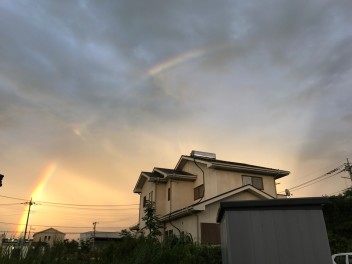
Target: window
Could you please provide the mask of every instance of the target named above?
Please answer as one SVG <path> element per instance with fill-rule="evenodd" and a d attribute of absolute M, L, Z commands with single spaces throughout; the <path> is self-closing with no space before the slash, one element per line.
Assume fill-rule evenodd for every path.
<path fill-rule="evenodd" d="M 203 184 L 201 185 L 197 186 L 199 187 L 194 188 L 194 200 L 200 199 L 200 198 L 204 197 L 204 186 Z"/>
<path fill-rule="evenodd" d="M 173 230 L 172 229 L 170 230 L 165 231 L 165 237 L 167 237 L 173 235 Z"/>
<path fill-rule="evenodd" d="M 153 200 L 153 191 L 151 191 L 148 196 L 149 199 L 148 200 L 152 202 Z"/>
<path fill-rule="evenodd" d="M 146 207 L 147 200 L 145 195 L 143 198 L 143 208 Z"/>
<path fill-rule="evenodd" d="M 260 177 L 247 176 L 243 176 L 243 185 L 249 185 L 247 184 L 251 185 L 256 188 L 260 190 L 262 190 L 264 189 L 263 184 L 263 179 Z"/>
<path fill-rule="evenodd" d="M 170 188 L 168 188 L 167 193 L 167 198 L 169 202 L 170 200 Z"/>

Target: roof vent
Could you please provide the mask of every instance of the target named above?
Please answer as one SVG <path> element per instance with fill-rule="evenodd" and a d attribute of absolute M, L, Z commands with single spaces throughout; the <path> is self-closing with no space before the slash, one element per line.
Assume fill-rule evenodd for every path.
<path fill-rule="evenodd" d="M 192 150 L 191 154 L 189 155 L 192 157 L 205 158 L 212 159 L 216 159 L 216 154 L 214 153 L 205 152 Z"/>

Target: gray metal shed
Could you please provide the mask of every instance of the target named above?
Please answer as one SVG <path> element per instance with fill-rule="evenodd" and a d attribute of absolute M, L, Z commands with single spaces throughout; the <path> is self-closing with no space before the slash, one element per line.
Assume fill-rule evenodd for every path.
<path fill-rule="evenodd" d="M 261 263 L 280 264 L 331 264 L 331 254 L 324 220 L 322 210 L 322 205 L 328 201 L 324 198 L 297 198 L 295 199 L 280 199 L 253 201 L 241 201 L 221 202 L 218 213 L 217 220 L 221 225 L 221 235 L 222 259 L 224 264 L 257 264 Z"/>

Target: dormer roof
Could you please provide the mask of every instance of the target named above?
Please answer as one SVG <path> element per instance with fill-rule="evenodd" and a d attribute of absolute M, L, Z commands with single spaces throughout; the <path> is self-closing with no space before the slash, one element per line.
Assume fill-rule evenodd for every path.
<path fill-rule="evenodd" d="M 155 182 L 165 183 L 170 179 L 175 179 L 183 181 L 195 181 L 197 177 L 198 176 L 189 173 L 177 170 L 170 169 L 164 168 L 159 168 L 155 167 L 152 172 L 142 172 L 140 175 L 136 185 L 133 191 L 135 193 L 141 193 L 143 185 L 144 185 L 146 181 Z"/>

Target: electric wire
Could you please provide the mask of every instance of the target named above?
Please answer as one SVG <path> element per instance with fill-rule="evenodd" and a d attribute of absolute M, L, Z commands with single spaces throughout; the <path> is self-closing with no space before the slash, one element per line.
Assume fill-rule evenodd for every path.
<path fill-rule="evenodd" d="M 140 204 L 104 204 L 100 205 L 94 204 L 79 204 L 61 203 L 53 202 L 37 201 L 38 203 L 45 204 L 57 205 L 68 206 L 86 207 L 111 207 L 128 206 L 136 206 Z"/>
<path fill-rule="evenodd" d="M 27 199 L 19 198 L 8 196 L 0 195 L 0 197 L 11 199 L 25 201 L 29 201 Z"/>
<path fill-rule="evenodd" d="M 18 205 L 22 205 L 22 203 L 7 203 L 5 204 L 0 204 L 0 206 L 5 206 Z"/>
<path fill-rule="evenodd" d="M 304 178 L 305 180 L 308 176 L 309 177 L 313 175 L 317 175 L 317 174 L 319 175 L 322 171 L 326 171 L 331 168 L 338 167 L 344 166 L 343 165 L 343 164 L 341 165 L 340 161 L 338 164 L 334 163 L 333 165 L 325 166 L 322 168 L 316 169 L 312 171 L 311 170 L 309 174 L 306 174 L 298 177 L 294 179 L 291 180 L 294 182 L 300 181 L 299 180 Z"/>
<path fill-rule="evenodd" d="M 329 176 L 318 180 L 307 185 L 302 186 L 291 191 L 296 191 L 310 186 L 325 180 L 330 178 L 344 171 L 343 169 L 342 171 L 340 171 L 332 175 L 329 175 Z"/>
<path fill-rule="evenodd" d="M 337 171 L 346 165 L 343 164 L 339 166 L 330 171 L 312 179 L 305 182 L 292 187 L 287 189 L 291 191 L 296 191 L 312 185 L 321 181 L 329 178 L 337 174 L 330 175 L 332 174 L 332 173 Z M 337 173 L 338 174 L 342 172 L 346 170 L 344 169 Z M 281 191 L 278 193 L 283 193 L 286 191 Z"/>
<path fill-rule="evenodd" d="M 98 211 L 115 211 L 130 210 L 134 210 L 138 208 L 132 208 L 134 207 L 128 208 L 90 208 L 86 207 L 86 208 L 79 207 L 67 206 L 53 205 L 49 205 L 51 207 L 60 208 L 68 209 L 81 210 Z M 49 206 L 48 205 L 40 204 L 37 205 L 47 206 Z"/>
<path fill-rule="evenodd" d="M 116 207 L 135 206 L 139 206 L 139 204 L 80 204 L 62 203 L 54 202 L 40 201 L 36 201 L 37 204 L 43 205 L 62 206 L 60 207 L 74 208 L 79 209 L 75 207 Z M 15 197 L 0 195 L 0 197 L 11 199 L 19 200 L 27 202 L 29 201 L 28 199 L 24 199 Z"/>
<path fill-rule="evenodd" d="M 86 228 L 91 228 L 91 226 L 70 226 L 52 225 L 40 225 L 32 224 L 29 226 L 34 227 L 47 227 L 66 228 L 78 229 L 82 228 L 88 229 Z M 98 228 L 107 228 L 111 229 L 116 228 L 125 228 L 125 226 L 101 226 Z M 11 225 L 22 226 L 27 224 L 10 223 L 6 222 L 0 222 L 0 224 Z"/>

